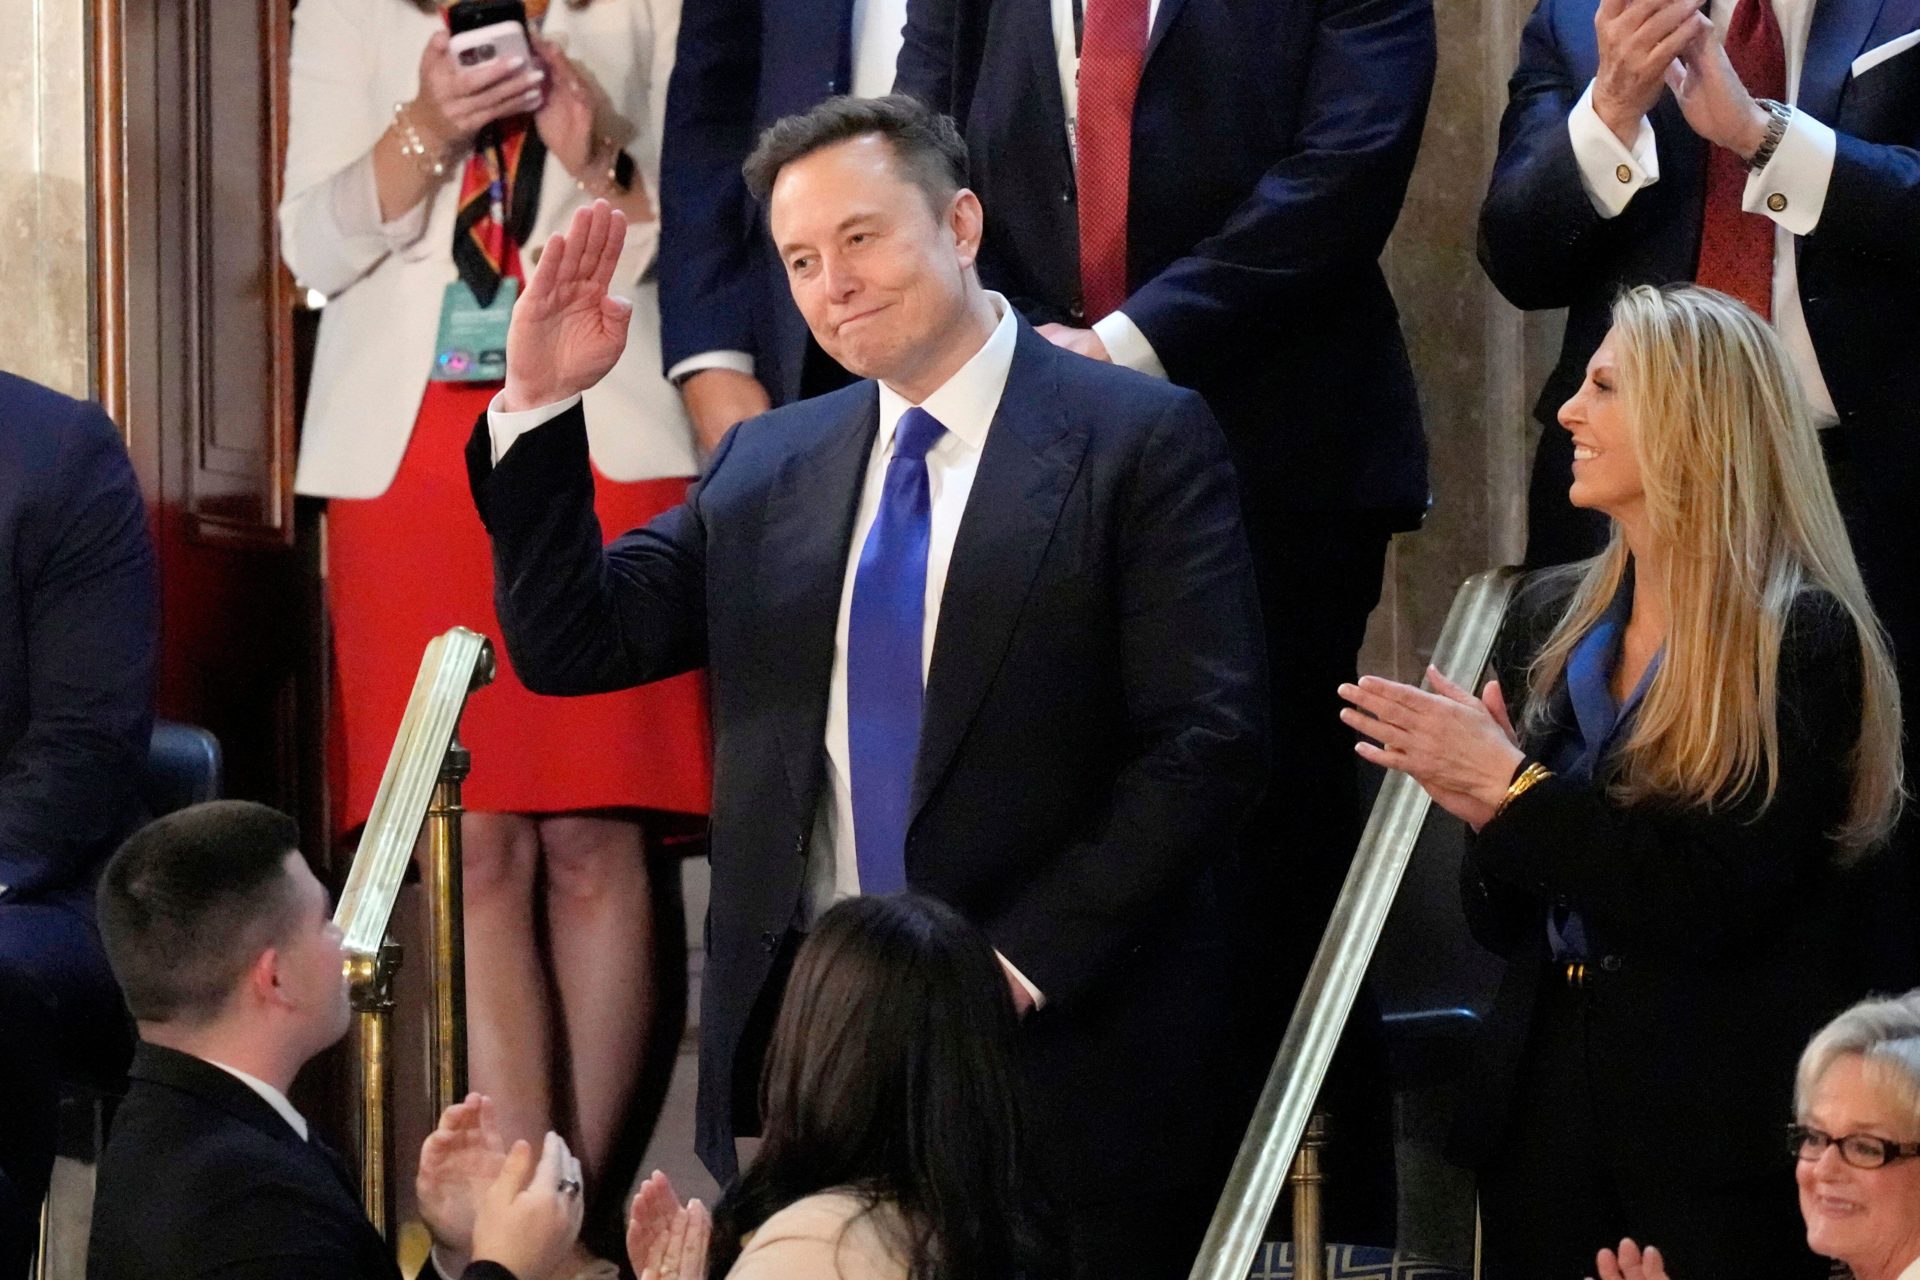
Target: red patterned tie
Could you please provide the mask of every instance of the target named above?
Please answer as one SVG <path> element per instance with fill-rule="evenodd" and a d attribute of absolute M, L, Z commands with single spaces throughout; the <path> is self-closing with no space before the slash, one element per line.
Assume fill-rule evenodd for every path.
<path fill-rule="evenodd" d="M 1087 0 L 1078 81 L 1078 105 L 1076 129 L 1081 278 L 1086 321 L 1092 323 L 1117 309 L 1127 294 L 1127 233 L 1131 138 L 1134 105 L 1148 34 L 1149 0 Z"/>
<path fill-rule="evenodd" d="M 1740 157 L 1722 147 L 1710 146 L 1706 174 L 1704 216 L 1696 281 L 1736 297 L 1763 317 L 1770 317 L 1776 224 L 1764 216 L 1745 212 L 1740 205 L 1749 173 Z M 1771 0 L 1738 0 L 1724 43 L 1733 69 L 1753 97 L 1782 100 L 1786 98 L 1784 41 Z"/>

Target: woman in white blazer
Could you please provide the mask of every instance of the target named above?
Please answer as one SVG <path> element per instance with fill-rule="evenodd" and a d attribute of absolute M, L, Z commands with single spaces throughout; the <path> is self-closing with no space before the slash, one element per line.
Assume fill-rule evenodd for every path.
<path fill-rule="evenodd" d="M 499 383 L 441 378 L 484 371 L 485 355 L 442 340 L 443 310 L 509 305 L 522 267 L 583 202 L 604 197 L 627 213 L 630 227 L 614 290 L 634 303 L 626 356 L 587 396 L 602 527 L 614 535 L 679 502 L 698 463 L 678 399 L 659 371 L 654 207 L 663 107 L 678 21 L 679 0 L 527 0 L 533 58 L 462 67 L 449 52 L 446 16 L 432 0 L 299 0 L 293 23 L 289 144 L 280 219 L 284 257 L 301 284 L 326 295 L 301 441 L 296 492 L 329 499 L 327 553 L 345 780 L 335 796 L 343 831 L 364 822 L 426 641 L 456 623 L 497 636 L 487 544 L 465 492 L 463 445 Z M 469 1036 L 474 1087 L 493 1096 L 507 1139 L 566 1131 L 595 1186 L 635 1089 L 653 1004 L 651 929 L 641 812 L 705 813 L 709 784 L 704 692 L 696 676 L 600 698 L 550 700 L 527 693 L 503 663 L 498 681 L 472 698 L 461 731 L 474 756 L 464 829 Z M 556 1062 L 570 1073 L 564 1092 L 553 1087 Z M 554 1115 L 556 1092 L 572 1101 L 571 1114 Z"/>

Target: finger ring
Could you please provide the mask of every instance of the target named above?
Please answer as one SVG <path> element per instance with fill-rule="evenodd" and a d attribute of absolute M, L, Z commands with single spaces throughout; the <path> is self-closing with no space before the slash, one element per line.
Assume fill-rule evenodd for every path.
<path fill-rule="evenodd" d="M 577 1179 L 570 1177 L 559 1179 L 556 1189 L 562 1194 L 569 1197 L 576 1197 L 580 1195 L 582 1188 L 581 1182 Z"/>

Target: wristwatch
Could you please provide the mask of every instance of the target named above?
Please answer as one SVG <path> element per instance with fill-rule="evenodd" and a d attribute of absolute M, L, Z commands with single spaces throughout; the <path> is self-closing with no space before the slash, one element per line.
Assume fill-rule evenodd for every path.
<path fill-rule="evenodd" d="M 1774 99 L 1756 99 L 1758 104 L 1767 110 L 1770 116 L 1762 142 L 1745 165 L 1749 171 L 1758 171 L 1766 166 L 1779 146 L 1793 113 L 1794 109 Z"/>

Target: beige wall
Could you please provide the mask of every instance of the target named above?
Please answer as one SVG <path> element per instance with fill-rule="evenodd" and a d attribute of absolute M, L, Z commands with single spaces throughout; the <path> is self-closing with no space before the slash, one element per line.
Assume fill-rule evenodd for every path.
<path fill-rule="evenodd" d="M 5 122 L 11 142 L 0 150 L 0 282 L 4 282 L 4 303 L 0 305 L 0 367 L 78 396 L 90 395 L 88 290 L 87 83 L 86 0 L 0 0 L 0 93 L 0 120 Z"/>
<path fill-rule="evenodd" d="M 1413 679 L 1424 669 L 1454 590 L 1465 577 L 1489 566 L 1518 561 L 1523 545 L 1526 477 L 1537 432 L 1528 412 L 1558 341 L 1558 315 L 1523 316 L 1498 296 L 1474 258 L 1477 212 L 1494 159 L 1505 88 L 1532 0 L 1436 0 L 1440 53 L 1438 81 L 1413 182 L 1385 260 L 1411 350 L 1430 442 L 1433 505 L 1423 530 L 1397 538 L 1390 555 L 1381 607 L 1374 616 L 1361 669 Z"/>

